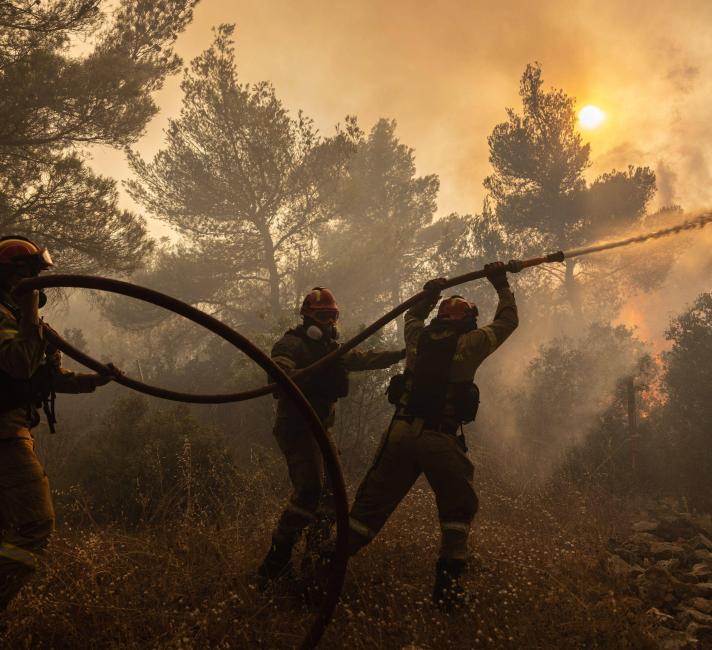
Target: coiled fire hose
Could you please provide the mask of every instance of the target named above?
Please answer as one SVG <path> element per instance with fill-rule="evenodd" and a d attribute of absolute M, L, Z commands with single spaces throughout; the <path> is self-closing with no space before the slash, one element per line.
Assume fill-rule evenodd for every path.
<path fill-rule="evenodd" d="M 343 585 L 348 557 L 348 504 L 345 484 L 336 450 L 321 421 L 304 395 L 288 375 L 263 352 L 245 337 L 215 318 L 181 301 L 156 291 L 118 280 L 77 275 L 49 275 L 23 280 L 13 292 L 18 295 L 31 290 L 56 287 L 93 289 L 115 293 L 138 299 L 172 311 L 202 326 L 231 343 L 255 362 L 275 380 L 274 386 L 279 388 L 296 404 L 312 431 L 324 460 L 326 470 L 330 479 L 335 501 L 337 538 L 332 568 L 320 608 L 300 646 L 304 650 L 316 647 L 334 612 Z M 48 340 L 70 356 L 98 372 L 110 375 L 118 382 L 145 393 L 162 396 L 163 390 L 150 387 L 115 373 L 111 369 L 72 347 L 50 328 L 45 327 L 45 333 Z M 192 399 L 182 399 L 179 401 L 197 401 Z"/>
<path fill-rule="evenodd" d="M 112 369 L 72 346 L 49 327 L 45 327 L 46 338 L 65 354 L 98 373 L 112 375 L 116 382 L 143 393 L 175 401 L 195 403 L 226 403 L 244 401 L 271 393 L 278 387 L 284 390 L 287 396 L 295 401 L 312 429 L 324 459 L 327 472 L 332 482 L 335 500 L 337 533 L 335 557 L 325 596 L 316 617 L 301 644 L 301 648 L 312 648 L 317 645 L 334 612 L 343 585 L 347 561 L 348 527 L 348 504 L 342 471 L 332 442 L 315 412 L 294 382 L 317 372 L 351 350 L 428 295 L 428 291 L 421 291 L 391 310 L 344 344 L 315 363 L 288 376 L 266 355 L 246 338 L 220 321 L 195 308 L 167 295 L 126 282 L 104 278 L 76 275 L 50 275 L 23 280 L 14 291 L 19 294 L 30 290 L 57 287 L 94 289 L 126 295 L 165 308 L 185 317 L 219 335 L 245 353 L 275 379 L 275 383 L 243 392 L 220 394 L 195 394 L 172 391 L 158 387 L 115 373 Z M 603 244 L 552 253 L 541 257 L 510 261 L 506 266 L 506 272 L 517 273 L 524 269 L 656 239 L 703 227 L 712 222 L 712 213 L 705 213 L 680 224 L 645 234 Z M 448 279 L 441 287 L 445 289 L 487 276 L 483 269 Z"/>

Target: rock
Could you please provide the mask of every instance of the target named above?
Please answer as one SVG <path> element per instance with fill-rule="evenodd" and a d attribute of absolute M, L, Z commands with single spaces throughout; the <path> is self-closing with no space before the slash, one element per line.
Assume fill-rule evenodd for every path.
<path fill-rule="evenodd" d="M 694 523 L 688 519 L 683 517 L 677 517 L 675 518 L 661 521 L 653 532 L 659 537 L 670 542 L 680 539 L 689 539 L 695 536 L 700 532 L 698 527 Z"/>
<path fill-rule="evenodd" d="M 697 516 L 694 518 L 694 522 L 704 533 L 709 539 L 712 539 L 712 514 L 705 514 L 707 515 Z"/>
<path fill-rule="evenodd" d="M 706 614 L 696 609 L 688 607 L 681 607 L 677 619 L 687 624 L 692 621 L 700 625 L 712 626 L 712 615 Z"/>
<path fill-rule="evenodd" d="M 704 582 L 695 584 L 693 588 L 696 595 L 705 598 L 712 598 L 712 582 Z"/>
<path fill-rule="evenodd" d="M 693 575 L 689 573 L 685 572 L 678 572 L 676 575 L 677 578 L 683 582 L 688 584 L 689 587 L 694 591 L 694 586 L 698 583 L 699 579 Z"/>
<path fill-rule="evenodd" d="M 647 547 L 651 543 L 655 542 L 660 544 L 660 539 L 653 534 L 646 532 L 638 532 L 631 536 L 628 541 L 628 545 L 639 546 L 643 546 Z"/>
<path fill-rule="evenodd" d="M 632 565 L 627 562 L 617 555 L 611 555 L 606 558 L 606 564 L 605 568 L 608 573 L 613 576 L 626 578 L 633 574 L 634 570 Z"/>
<path fill-rule="evenodd" d="M 693 621 L 687 626 L 686 631 L 687 635 L 704 643 L 704 647 L 708 647 L 708 642 L 712 641 L 712 626 L 701 625 Z"/>
<path fill-rule="evenodd" d="M 712 569 L 706 563 L 702 562 L 703 563 L 698 563 L 693 566 L 691 571 L 687 574 L 696 577 L 694 578 L 703 579 L 712 576 Z"/>
<path fill-rule="evenodd" d="M 666 560 L 660 560 L 655 563 L 655 566 L 666 570 L 672 572 L 679 568 L 681 564 L 681 560 L 678 558 L 674 558 Z"/>
<path fill-rule="evenodd" d="M 658 526 L 658 522 L 648 521 L 639 521 L 632 524 L 632 529 L 634 532 L 645 533 L 649 533 L 655 530 Z"/>
<path fill-rule="evenodd" d="M 638 598 L 631 596 L 624 596 L 620 601 L 628 608 L 636 611 L 640 611 L 644 605 L 643 601 Z"/>
<path fill-rule="evenodd" d="M 669 571 L 655 566 L 650 568 L 636 578 L 636 583 L 639 595 L 646 604 L 656 607 L 672 606 L 681 599 L 695 595 L 702 595 L 693 591 L 696 586 L 686 584 L 674 577 Z"/>
<path fill-rule="evenodd" d="M 662 623 L 667 622 L 671 622 L 675 619 L 673 616 L 662 611 L 654 607 L 652 607 L 646 611 L 646 615 L 647 615 L 653 618 L 658 622 Z"/>
<path fill-rule="evenodd" d="M 699 561 L 704 562 L 712 566 L 712 552 L 705 549 L 697 549 L 693 551 L 692 556 L 693 559 Z"/>
<path fill-rule="evenodd" d="M 705 549 L 708 551 L 712 551 L 712 541 L 707 536 L 702 533 L 700 533 L 689 540 L 688 543 L 692 548 L 697 549 Z"/>
<path fill-rule="evenodd" d="M 626 562 L 632 565 L 637 564 L 642 561 L 644 553 L 640 551 L 637 547 L 631 545 L 629 546 L 618 546 L 609 549 L 611 553 L 617 555 Z"/>
<path fill-rule="evenodd" d="M 712 599 L 708 599 L 697 597 L 692 597 L 688 602 L 691 607 L 700 611 L 706 614 L 712 615 Z"/>
<path fill-rule="evenodd" d="M 658 647 L 662 650 L 691 650 L 699 648 L 699 645 L 694 637 L 689 636 L 685 631 L 675 631 L 664 628 L 660 628 L 657 632 L 657 637 Z"/>
<path fill-rule="evenodd" d="M 649 546 L 649 552 L 657 559 L 669 559 L 677 557 L 681 557 L 685 554 L 685 550 L 682 546 L 668 542 L 651 542 Z"/>

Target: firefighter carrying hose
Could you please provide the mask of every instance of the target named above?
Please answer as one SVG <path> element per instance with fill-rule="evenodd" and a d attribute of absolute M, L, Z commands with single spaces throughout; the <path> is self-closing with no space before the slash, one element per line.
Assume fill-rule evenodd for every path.
<path fill-rule="evenodd" d="M 349 554 L 354 554 L 372 540 L 420 475 L 424 473 L 436 497 L 441 529 L 441 544 L 433 593 L 433 602 L 447 612 L 465 601 L 465 594 L 459 580 L 465 565 L 470 525 L 478 508 L 478 499 L 473 486 L 473 466 L 466 453 L 461 424 L 474 421 L 479 401 L 479 391 L 473 382 L 475 373 L 480 364 L 505 341 L 518 325 L 518 315 L 514 297 L 509 287 L 503 262 L 486 265 L 487 277 L 500 295 L 493 323 L 477 328 L 477 307 L 459 296 L 443 299 L 436 317 L 426 326 L 424 322 L 437 303 L 444 280 L 431 280 L 423 288 L 432 294 L 405 314 L 406 371 L 390 383 L 389 399 L 397 409 L 372 466 L 359 487 L 350 515 Z"/>
<path fill-rule="evenodd" d="M 293 403 L 285 397 L 278 396 L 276 420 L 273 433 L 286 460 L 293 491 L 273 533 L 271 546 L 257 573 L 264 581 L 283 576 L 291 577 L 291 559 L 293 548 L 305 528 L 307 529 L 307 556 L 316 552 L 329 534 L 334 518 L 333 505 L 324 484 L 324 471 L 321 453 L 310 429 Z M 305 296 L 301 309 L 302 324 L 286 332 L 274 346 L 271 353 L 272 359 L 287 373 L 309 366 L 339 347 L 337 325 L 339 310 L 334 297 L 329 289 L 316 287 Z M 328 431 L 333 425 L 336 401 L 347 395 L 349 386 L 348 375 L 350 371 L 362 371 L 388 368 L 405 358 L 405 350 L 363 352 L 352 350 L 318 373 L 298 383 Z"/>
<path fill-rule="evenodd" d="M 54 513 L 47 476 L 35 453 L 31 429 L 41 421 L 37 408 L 44 407 L 50 429 L 54 430 L 54 392 L 85 393 L 109 382 L 112 377 L 93 374 L 77 374 L 62 368 L 60 352 L 48 349 L 38 311 L 45 298 L 36 289 L 13 299 L 12 290 L 22 279 L 36 276 L 53 265 L 48 250 L 18 235 L 0 238 L 0 614 L 6 609 L 13 598 L 38 568 L 38 556 L 46 547 L 54 526 Z"/>

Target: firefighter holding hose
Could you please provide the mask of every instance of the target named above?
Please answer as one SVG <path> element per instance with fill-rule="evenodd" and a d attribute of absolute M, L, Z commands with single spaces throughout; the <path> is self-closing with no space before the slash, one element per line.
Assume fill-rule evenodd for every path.
<path fill-rule="evenodd" d="M 77 374 L 62 368 L 60 352 L 49 349 L 43 335 L 43 326 L 38 313 L 45 296 L 35 289 L 15 298 L 11 292 L 22 279 L 34 277 L 53 265 L 48 250 L 18 235 L 0 238 L 0 614 L 6 609 L 13 598 L 38 568 L 38 557 L 46 547 L 54 526 L 54 511 L 47 477 L 35 453 L 31 429 L 41 421 L 37 408 L 43 406 L 52 432 L 54 423 L 54 392 L 85 393 L 109 382 L 112 377 L 93 374 Z"/>
<path fill-rule="evenodd" d="M 262 580 L 270 580 L 283 576 L 291 577 L 291 559 L 293 548 L 303 532 L 307 528 L 307 557 L 316 552 L 329 534 L 334 517 L 332 504 L 324 489 L 324 473 L 322 457 L 312 432 L 294 404 L 283 396 L 278 396 L 276 420 L 273 433 L 286 460 L 293 491 L 272 535 L 272 544 L 257 573 Z M 309 366 L 339 347 L 337 325 L 339 310 L 332 292 L 324 287 L 316 287 L 305 296 L 301 309 L 302 324 L 286 332 L 274 346 L 271 353 L 272 358 L 285 372 L 290 373 Z M 405 357 L 405 350 L 362 352 L 353 349 L 321 371 L 305 380 L 297 382 L 327 430 L 333 425 L 337 399 L 347 396 L 349 387 L 348 372 L 384 369 L 396 364 Z"/>
<path fill-rule="evenodd" d="M 396 405 L 395 414 L 372 466 L 359 487 L 350 515 L 350 554 L 354 554 L 372 540 L 420 475 L 424 473 L 436 497 L 441 529 L 441 544 L 432 599 L 438 607 L 448 612 L 466 600 L 459 579 L 465 567 L 469 529 L 478 508 L 478 499 L 473 486 L 473 466 L 466 453 L 461 424 L 474 421 L 479 401 L 479 392 L 474 382 L 475 373 L 480 364 L 506 340 L 518 325 L 518 313 L 502 262 L 485 265 L 487 277 L 498 293 L 499 301 L 493 321 L 485 327 L 477 328 L 478 307 L 458 295 L 442 300 L 435 318 L 426 326 L 425 320 L 437 304 L 445 280 L 439 279 L 428 282 L 423 288 L 431 294 L 405 314 L 406 372 L 389 388 L 389 400 Z"/>

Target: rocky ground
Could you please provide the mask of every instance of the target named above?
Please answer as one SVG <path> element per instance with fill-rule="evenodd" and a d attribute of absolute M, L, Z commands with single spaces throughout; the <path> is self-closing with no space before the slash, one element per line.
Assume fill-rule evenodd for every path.
<path fill-rule="evenodd" d="M 696 517 L 681 511 L 673 502 L 658 504 L 642 512 L 632 526 L 632 534 L 623 540 L 609 540 L 609 555 L 606 561 L 608 572 L 619 579 L 622 588 L 630 594 L 627 603 L 631 608 L 643 611 L 652 623 L 652 632 L 660 647 L 666 650 L 701 648 L 712 648 L 712 520 L 708 517 Z"/>

